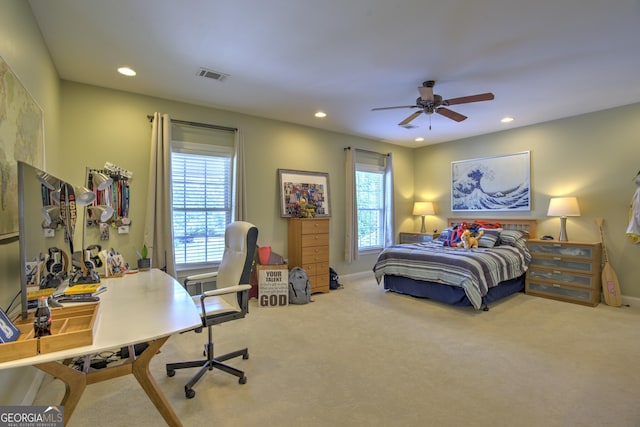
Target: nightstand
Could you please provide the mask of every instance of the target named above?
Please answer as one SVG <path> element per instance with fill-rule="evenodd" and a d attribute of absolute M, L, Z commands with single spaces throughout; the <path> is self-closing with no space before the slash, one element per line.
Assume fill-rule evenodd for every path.
<path fill-rule="evenodd" d="M 591 306 L 596 306 L 601 300 L 601 244 L 597 242 L 564 242 L 549 240 L 539 240 L 531 239 L 526 242 L 532 257 L 526 277 L 525 293 L 532 295 Z"/>
<path fill-rule="evenodd" d="M 440 233 L 425 233 L 403 232 L 399 232 L 399 244 L 412 243 L 418 243 L 427 242 L 438 238 Z"/>

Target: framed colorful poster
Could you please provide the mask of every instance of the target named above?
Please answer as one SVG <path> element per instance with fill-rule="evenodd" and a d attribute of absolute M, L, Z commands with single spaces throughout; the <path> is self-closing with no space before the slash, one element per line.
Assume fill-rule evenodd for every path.
<path fill-rule="evenodd" d="M 329 178 L 328 173 L 300 171 L 292 170 L 278 169 L 280 194 L 280 217 L 298 217 L 301 209 L 311 213 L 315 217 L 330 217 L 329 186 Z"/>
<path fill-rule="evenodd" d="M 531 211 L 530 158 L 530 151 L 512 154 L 452 162 L 451 179 L 451 211 Z"/>

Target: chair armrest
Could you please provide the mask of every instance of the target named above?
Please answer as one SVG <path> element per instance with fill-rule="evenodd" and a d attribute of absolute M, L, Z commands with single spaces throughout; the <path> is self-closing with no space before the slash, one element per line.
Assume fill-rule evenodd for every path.
<path fill-rule="evenodd" d="M 188 276 L 184 279 L 186 284 L 186 282 L 193 282 L 202 281 L 210 279 L 216 278 L 218 274 L 217 270 L 216 272 L 212 272 L 193 275 Z"/>
<path fill-rule="evenodd" d="M 201 294 L 201 301 L 208 297 L 222 295 L 237 293 L 251 289 L 251 285 L 237 285 L 228 287 L 206 291 Z"/>

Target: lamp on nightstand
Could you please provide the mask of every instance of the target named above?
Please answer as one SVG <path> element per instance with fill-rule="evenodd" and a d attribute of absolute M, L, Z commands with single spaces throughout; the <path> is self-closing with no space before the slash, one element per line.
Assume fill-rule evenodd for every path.
<path fill-rule="evenodd" d="M 561 241 L 568 241 L 568 238 L 566 228 L 566 221 L 568 216 L 579 216 L 581 215 L 578 203 L 576 197 L 561 197 L 557 198 L 551 198 L 550 201 L 547 216 L 560 216 L 561 224 L 560 232 L 558 240 Z"/>
<path fill-rule="evenodd" d="M 431 202 L 414 202 L 413 215 L 418 215 L 422 216 L 422 220 L 421 233 L 426 233 L 425 220 L 425 215 L 432 215 L 435 213 L 433 203 Z"/>

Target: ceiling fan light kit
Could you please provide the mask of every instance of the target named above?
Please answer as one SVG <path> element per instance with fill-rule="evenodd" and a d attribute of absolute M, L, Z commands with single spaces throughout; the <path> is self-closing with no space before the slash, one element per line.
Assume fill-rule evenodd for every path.
<path fill-rule="evenodd" d="M 416 99 L 416 105 L 387 107 L 373 108 L 372 111 L 407 108 L 417 108 L 421 109 L 413 113 L 403 120 L 398 125 L 407 128 L 411 128 L 407 125 L 422 114 L 430 115 L 436 113 L 455 121 L 460 122 L 466 119 L 467 117 L 446 107 L 454 105 L 492 100 L 494 99 L 494 94 L 489 92 L 485 93 L 449 99 L 443 99 L 442 96 L 433 93 L 433 88 L 435 84 L 435 80 L 426 80 L 418 90 L 421 96 Z M 431 123 L 428 128 L 431 129 Z"/>

